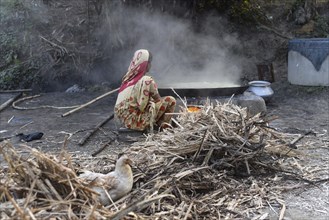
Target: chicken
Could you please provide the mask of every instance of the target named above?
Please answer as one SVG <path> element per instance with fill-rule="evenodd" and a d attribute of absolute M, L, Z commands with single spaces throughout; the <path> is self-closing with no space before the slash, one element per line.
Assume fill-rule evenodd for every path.
<path fill-rule="evenodd" d="M 118 159 L 116 163 L 115 170 L 107 174 L 96 173 L 89 171 L 85 171 L 79 175 L 79 178 L 87 182 L 89 182 L 89 186 L 95 191 L 99 194 L 98 199 L 101 204 L 105 206 L 111 204 L 110 198 L 115 201 L 121 198 L 131 191 L 133 184 L 133 176 L 131 166 L 132 162 L 125 154 Z M 107 192 L 106 194 L 105 189 Z"/>

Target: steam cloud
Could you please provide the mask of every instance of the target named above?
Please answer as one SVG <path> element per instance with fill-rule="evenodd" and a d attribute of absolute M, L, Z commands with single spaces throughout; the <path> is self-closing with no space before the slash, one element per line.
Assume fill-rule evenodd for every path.
<path fill-rule="evenodd" d="M 105 26 L 102 31 L 106 30 L 105 36 L 107 36 L 107 48 L 119 47 L 123 47 L 120 52 L 111 56 L 112 61 L 118 69 L 112 71 L 111 79 L 120 80 L 127 69 L 134 52 L 139 49 L 147 49 L 152 52 L 153 58 L 152 67 L 150 72 L 160 86 L 166 84 L 182 82 L 215 82 L 223 84 L 239 84 L 240 77 L 242 72 L 241 66 L 243 59 L 237 55 L 240 48 L 237 34 L 232 33 L 228 33 L 229 27 L 226 21 L 218 17 L 210 16 L 202 22 L 202 30 L 197 33 L 193 29 L 192 25 L 190 21 L 159 13 L 142 11 L 141 9 L 135 9 L 121 6 L 114 8 L 107 12 L 105 19 Z"/>

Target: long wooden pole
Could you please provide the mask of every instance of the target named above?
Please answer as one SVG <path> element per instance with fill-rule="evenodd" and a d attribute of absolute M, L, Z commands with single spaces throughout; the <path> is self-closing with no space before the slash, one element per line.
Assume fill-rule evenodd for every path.
<path fill-rule="evenodd" d="M 85 107 L 90 105 L 95 102 L 113 93 L 114 93 L 120 89 L 118 88 L 116 89 L 115 89 L 104 94 L 86 103 L 81 105 L 80 106 L 65 113 L 60 116 L 64 117 L 67 116 Z"/>

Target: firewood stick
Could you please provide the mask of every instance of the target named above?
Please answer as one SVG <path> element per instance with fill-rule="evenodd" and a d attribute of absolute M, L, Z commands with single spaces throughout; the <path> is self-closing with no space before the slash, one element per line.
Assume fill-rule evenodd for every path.
<path fill-rule="evenodd" d="M 296 147 L 297 142 L 298 142 L 303 138 L 308 135 L 314 133 L 314 132 L 310 130 L 296 138 L 294 140 L 290 142 L 288 146 L 293 149 L 297 149 L 297 145 Z"/>
<path fill-rule="evenodd" d="M 114 118 L 114 114 L 112 114 L 106 118 L 98 124 L 89 132 L 80 140 L 78 144 L 81 146 L 86 142 L 89 137 L 93 135 L 96 131 L 108 121 Z"/>
<path fill-rule="evenodd" d="M 193 158 L 192 162 L 194 162 L 199 155 L 202 150 L 204 143 L 208 132 L 208 128 L 207 131 L 206 129 L 202 139 L 201 143 L 198 149 L 194 155 Z"/>
<path fill-rule="evenodd" d="M 64 117 L 73 113 L 85 107 L 90 105 L 95 102 L 113 93 L 119 90 L 119 88 L 117 88 L 102 95 L 97 97 L 94 99 L 84 104 L 83 104 L 76 108 L 71 110 L 70 111 L 63 114 L 60 116 Z"/>
<path fill-rule="evenodd" d="M 202 166 L 207 166 L 209 162 L 209 160 L 210 160 L 215 149 L 216 148 L 212 147 L 211 148 L 208 152 L 204 159 L 203 164 L 202 162 Z"/>
<path fill-rule="evenodd" d="M 0 106 L 0 111 L 4 110 L 4 109 L 10 105 L 18 98 L 23 94 L 21 92 L 17 94 L 13 97 L 9 99 L 4 103 Z"/>
<path fill-rule="evenodd" d="M 154 201 L 159 201 L 163 198 L 167 198 L 165 197 L 171 198 L 169 197 L 174 198 L 174 196 L 170 194 L 161 194 L 154 197 L 147 199 L 141 199 L 137 202 L 132 203 L 128 206 L 114 213 L 110 218 L 114 220 L 118 220 L 123 218 L 125 216 L 130 212 L 137 210 L 141 210 L 146 207 L 150 204 L 156 202 Z"/>
<path fill-rule="evenodd" d="M 33 90 L 31 89 L 19 89 L 15 90 L 0 90 L 0 93 L 9 93 L 24 92 L 30 92 Z"/>
<path fill-rule="evenodd" d="M 6 189 L 4 192 L 9 201 L 10 201 L 16 210 L 19 214 L 22 219 L 25 219 L 25 215 L 24 212 L 16 202 L 15 200 Z"/>
<path fill-rule="evenodd" d="M 17 135 L 10 135 L 12 136 L 0 137 L 0 142 L 5 141 L 3 140 L 9 139 Z"/>
<path fill-rule="evenodd" d="M 102 147 L 90 155 L 92 155 L 92 157 L 94 157 L 104 150 L 107 146 L 111 144 L 115 139 L 112 139 L 111 137 L 110 141 L 107 142 L 102 145 Z"/>

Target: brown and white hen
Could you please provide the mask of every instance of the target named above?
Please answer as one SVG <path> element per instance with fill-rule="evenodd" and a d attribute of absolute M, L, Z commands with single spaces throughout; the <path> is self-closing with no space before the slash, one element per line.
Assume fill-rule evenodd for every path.
<path fill-rule="evenodd" d="M 118 159 L 116 163 L 115 170 L 107 174 L 96 173 L 89 171 L 85 171 L 79 175 L 79 178 L 87 182 L 91 188 L 95 191 L 99 193 L 98 199 L 102 205 L 106 206 L 112 203 L 111 202 L 110 198 L 115 201 L 121 198 L 131 191 L 133 184 L 133 176 L 131 166 L 132 162 L 125 154 Z M 105 189 L 107 192 L 106 194 Z"/>

